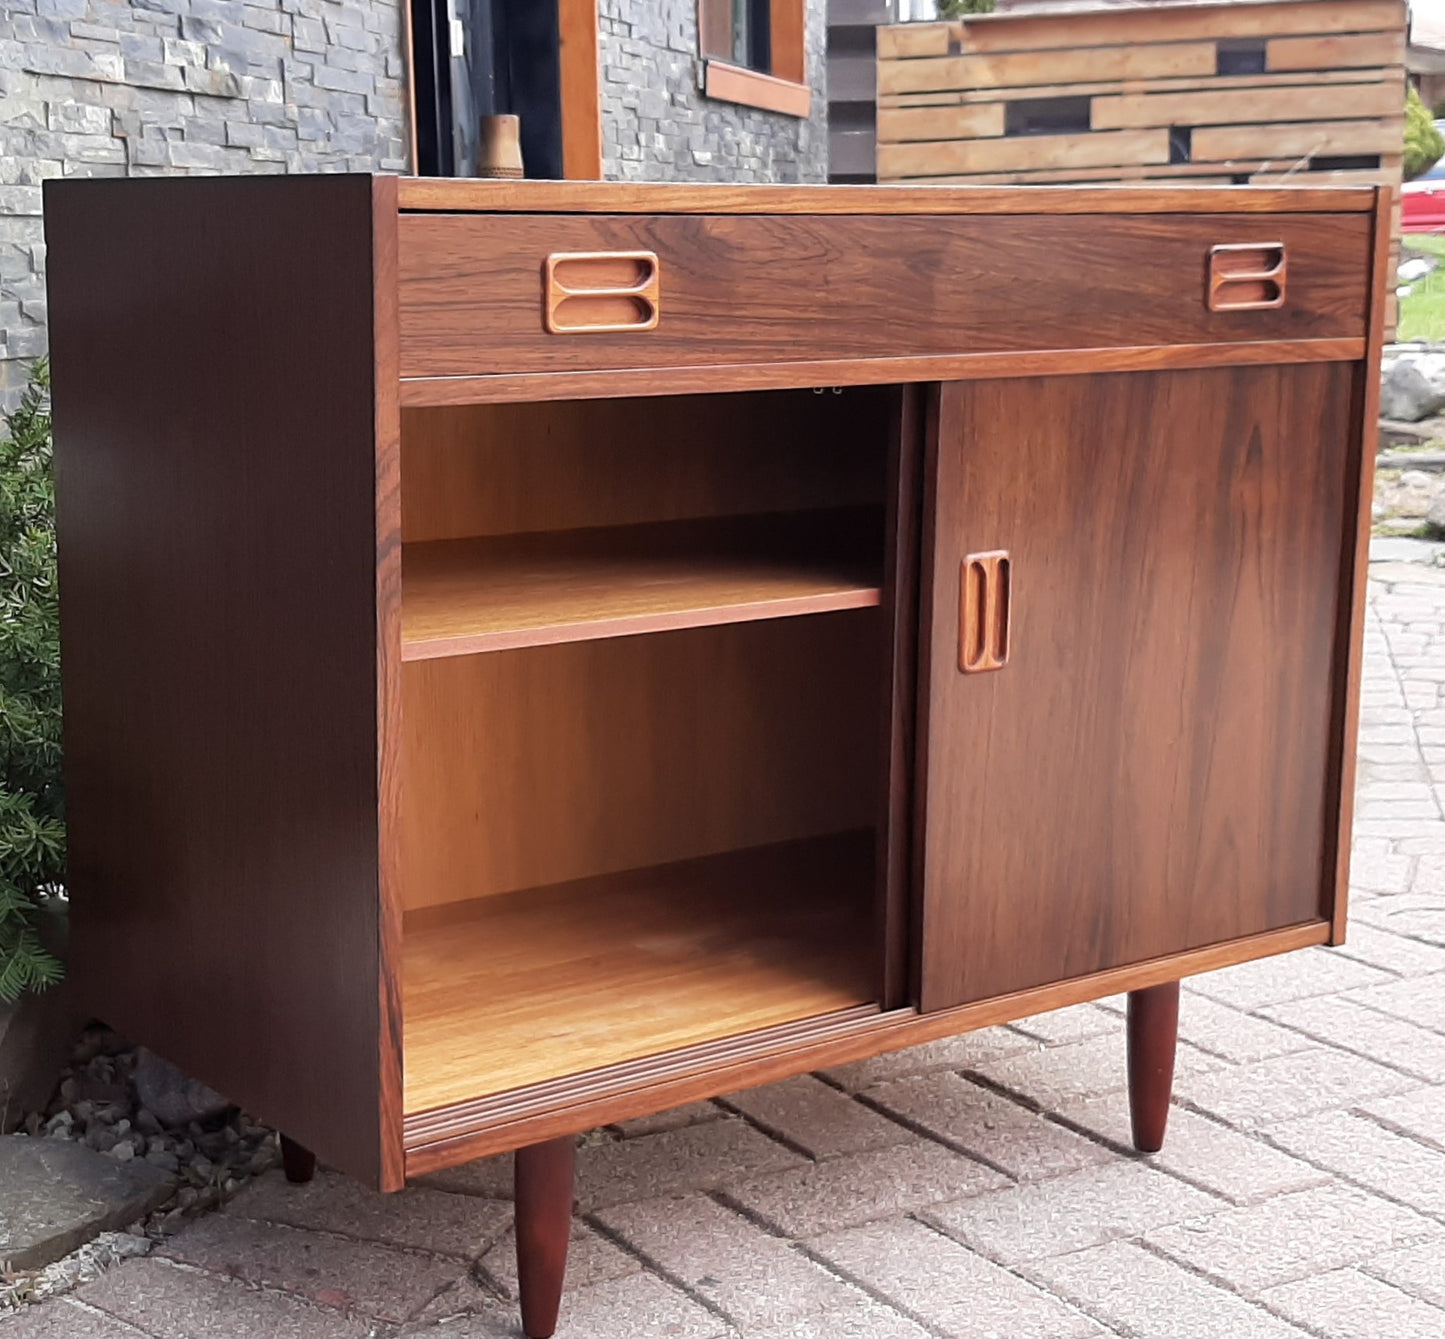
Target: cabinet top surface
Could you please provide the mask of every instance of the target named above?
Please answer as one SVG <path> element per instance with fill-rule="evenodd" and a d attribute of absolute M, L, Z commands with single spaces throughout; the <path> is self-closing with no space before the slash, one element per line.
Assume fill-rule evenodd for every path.
<path fill-rule="evenodd" d="M 1375 207 L 1376 187 L 1060 186 L 749 185 L 532 181 L 508 182 L 437 178 L 398 178 L 398 208 L 414 212 L 497 212 L 904 214 L 1024 214 L 1365 212 Z"/>
<path fill-rule="evenodd" d="M 764 185 L 594 182 L 590 181 L 496 181 L 341 174 L 298 174 L 277 176 L 209 176 L 200 178 L 54 179 L 44 182 L 47 211 L 63 199 L 83 210 L 103 208 L 111 201 L 127 198 L 140 208 L 164 208 L 175 195 L 227 200 L 227 208 L 244 210 L 274 193 L 304 199 L 307 191 L 370 190 L 375 207 L 412 213 L 916 215 L 1032 215 L 1366 213 L 1375 208 L 1380 187 L 1303 187 L 1155 185 L 1141 186 Z"/>

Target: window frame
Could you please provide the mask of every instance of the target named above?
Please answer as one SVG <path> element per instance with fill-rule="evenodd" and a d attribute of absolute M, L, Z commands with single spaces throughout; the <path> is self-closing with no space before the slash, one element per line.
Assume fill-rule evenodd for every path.
<path fill-rule="evenodd" d="M 734 56 L 733 0 L 698 0 L 698 23 L 700 54 L 703 61 L 703 92 L 705 97 L 806 119 L 811 109 L 812 90 L 807 81 L 805 39 L 807 0 L 765 0 L 768 13 L 767 47 L 770 57 L 770 69 L 764 72 L 739 63 Z"/>

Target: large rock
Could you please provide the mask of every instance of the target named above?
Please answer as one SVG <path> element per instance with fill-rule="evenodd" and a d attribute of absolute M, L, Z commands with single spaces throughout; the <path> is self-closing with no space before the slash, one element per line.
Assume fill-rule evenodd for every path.
<path fill-rule="evenodd" d="M 1382 376 L 1380 414 L 1382 418 L 1413 423 L 1437 413 L 1445 406 L 1445 387 L 1433 380 L 1420 360 L 1402 357 L 1394 362 Z"/>
<path fill-rule="evenodd" d="M 1430 506 L 1426 514 L 1426 522 L 1435 537 L 1445 536 L 1445 495 L 1435 499 Z"/>
<path fill-rule="evenodd" d="M 172 1127 L 184 1126 L 193 1121 L 207 1121 L 225 1113 L 232 1106 L 225 1097 L 196 1080 L 189 1078 L 174 1066 L 149 1050 L 140 1049 L 132 1079 L 140 1105 L 151 1112 L 162 1124 Z"/>
<path fill-rule="evenodd" d="M 18 1135 L 0 1136 L 0 1271 L 42 1268 L 105 1231 L 120 1229 L 138 1220 L 169 1197 L 175 1181 L 168 1174 L 141 1161 L 122 1162 L 66 1140 Z"/>
<path fill-rule="evenodd" d="M 1393 447 L 1404 446 L 1420 446 L 1435 439 L 1436 424 L 1405 423 L 1382 418 L 1379 424 L 1379 444 L 1381 452 Z"/>

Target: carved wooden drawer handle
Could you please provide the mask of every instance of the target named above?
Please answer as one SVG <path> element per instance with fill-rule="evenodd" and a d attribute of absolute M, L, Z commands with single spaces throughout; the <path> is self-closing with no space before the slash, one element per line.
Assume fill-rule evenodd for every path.
<path fill-rule="evenodd" d="M 961 575 L 959 650 L 959 668 L 961 672 L 970 673 L 1001 669 L 1007 662 L 1009 653 L 1010 626 L 1011 562 L 1007 550 L 995 550 L 968 555 L 963 561 Z"/>
<path fill-rule="evenodd" d="M 544 322 L 547 332 L 557 334 L 644 331 L 657 327 L 660 310 L 660 266 L 657 254 L 645 251 L 624 252 L 556 253 L 547 256 L 544 281 Z"/>
<path fill-rule="evenodd" d="M 1285 245 L 1279 241 L 1269 243 L 1217 245 L 1210 249 L 1207 292 L 1207 305 L 1211 311 L 1229 311 L 1279 308 L 1285 300 L 1287 262 Z"/>

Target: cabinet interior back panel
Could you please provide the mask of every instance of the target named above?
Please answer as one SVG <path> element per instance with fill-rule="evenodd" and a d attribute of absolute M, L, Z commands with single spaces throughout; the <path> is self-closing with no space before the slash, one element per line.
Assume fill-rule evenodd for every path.
<path fill-rule="evenodd" d="M 941 390 L 931 580 L 921 995 L 926 1009 L 967 1002 L 1319 918 L 1331 787 L 1331 708 L 1335 683 L 1339 575 L 1349 457 L 1353 365 L 1319 364 L 949 384 Z M 1010 658 L 1002 670 L 959 672 L 960 579 L 965 556 L 1001 549 L 1010 552 Z"/>
<path fill-rule="evenodd" d="M 884 447 L 900 391 L 895 386 L 847 388 L 840 394 L 793 391 L 694 396 L 473 405 L 409 410 L 402 415 L 403 539 L 410 542 L 711 517 L 883 504 Z"/>
<path fill-rule="evenodd" d="M 877 609 L 411 662 L 403 669 L 402 894 L 408 910 L 772 843 L 872 827 L 876 820 L 882 634 Z"/>

